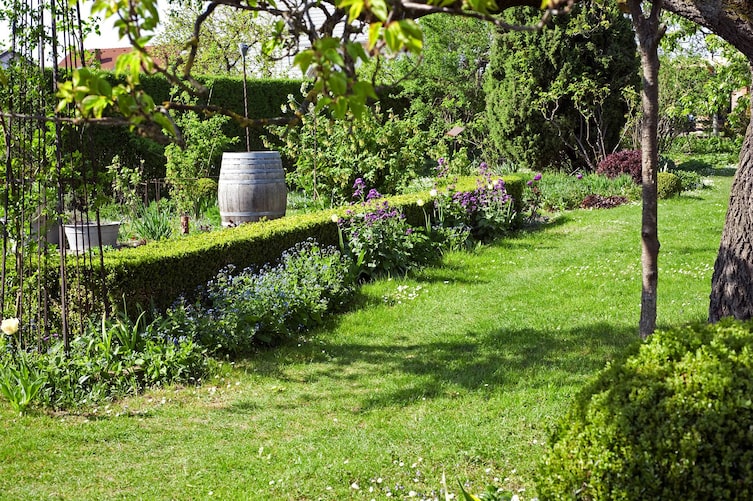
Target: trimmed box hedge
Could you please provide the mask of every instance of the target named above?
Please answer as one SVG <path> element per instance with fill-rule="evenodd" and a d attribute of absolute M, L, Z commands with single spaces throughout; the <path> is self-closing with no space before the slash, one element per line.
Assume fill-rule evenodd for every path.
<path fill-rule="evenodd" d="M 136 248 L 125 248 L 115 252 L 106 252 L 102 257 L 104 273 L 96 264 L 93 270 L 74 266 L 75 256 L 70 256 L 69 281 L 71 293 L 98 296 L 95 291 L 101 290 L 101 278 L 105 278 L 106 299 L 112 311 L 124 306 L 129 314 L 137 315 L 140 309 L 154 308 L 163 311 L 182 295 L 191 296 L 198 288 L 214 278 L 219 270 L 231 264 L 239 268 L 256 267 L 277 261 L 282 252 L 311 237 L 324 245 L 339 245 L 338 228 L 332 219 L 333 215 L 344 216 L 347 209 L 359 210 L 361 206 L 346 206 L 338 209 L 298 215 L 205 233 L 197 233 L 178 239 L 150 243 Z M 425 223 L 424 209 L 415 203 L 420 199 L 429 202 L 429 193 L 418 193 L 385 198 L 391 205 L 403 211 L 409 224 L 421 228 Z M 524 181 L 517 176 L 505 178 L 508 191 L 514 198 L 516 211 L 522 210 Z M 467 190 L 476 188 L 476 178 L 463 178 L 457 184 L 457 190 Z M 100 308 L 104 308 L 105 298 L 100 298 Z"/>

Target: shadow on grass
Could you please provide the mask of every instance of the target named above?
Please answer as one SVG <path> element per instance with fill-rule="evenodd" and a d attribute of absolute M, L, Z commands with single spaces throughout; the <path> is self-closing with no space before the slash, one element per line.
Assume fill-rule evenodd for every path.
<path fill-rule="evenodd" d="M 293 383 L 300 380 L 294 367 L 298 364 L 305 373 L 306 392 L 311 399 L 323 398 L 358 403 L 357 412 L 410 403 L 417 400 L 433 398 L 452 398 L 463 393 L 482 391 L 518 391 L 522 388 L 536 389 L 573 384 L 577 385 L 603 368 L 607 360 L 618 358 L 632 345 L 639 341 L 634 327 L 617 327 L 604 323 L 597 323 L 566 330 L 550 331 L 527 329 L 501 329 L 488 332 L 468 332 L 457 340 L 416 342 L 334 344 L 318 338 L 303 347 L 285 349 L 285 355 L 255 363 L 255 373 Z M 242 401 L 226 409 L 230 412 L 251 412 L 255 407 Z M 277 405 L 282 409 L 296 404 L 280 400 Z"/>
<path fill-rule="evenodd" d="M 737 171 L 737 167 L 725 167 L 721 168 L 714 168 L 712 172 L 713 176 L 726 177 L 734 177 Z"/>

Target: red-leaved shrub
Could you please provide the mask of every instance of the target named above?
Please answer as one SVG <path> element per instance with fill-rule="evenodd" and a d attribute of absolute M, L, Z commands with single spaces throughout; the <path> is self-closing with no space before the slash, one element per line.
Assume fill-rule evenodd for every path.
<path fill-rule="evenodd" d="M 611 154 L 604 158 L 598 165 L 596 172 L 597 174 L 604 175 L 612 179 L 622 174 L 626 174 L 630 175 L 636 184 L 640 184 L 642 180 L 641 154 L 641 150 L 621 150 L 621 151 Z"/>

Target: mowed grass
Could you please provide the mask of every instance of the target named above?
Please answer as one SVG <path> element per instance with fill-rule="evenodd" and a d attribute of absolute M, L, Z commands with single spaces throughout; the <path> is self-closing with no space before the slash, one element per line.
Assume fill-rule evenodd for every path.
<path fill-rule="evenodd" d="M 162 390 L 97 409 L 85 415 L 39 413 L 19 418 L 4 404 L 0 404 L 0 499 L 261 499 L 290 500 L 397 499 L 442 499 L 443 474 L 450 492 L 459 495 L 458 481 L 477 493 L 490 483 L 515 491 L 525 500 L 535 496 L 534 470 L 543 453 L 549 428 L 564 412 L 575 394 L 607 361 L 618 357 L 636 340 L 640 297 L 640 205 L 631 205 L 609 210 L 569 212 L 537 231 L 516 235 L 474 252 L 448 255 L 442 265 L 403 279 L 385 280 L 363 287 L 352 312 L 334 318 L 328 327 L 292 343 L 225 366 L 221 375 L 199 387 Z M 711 273 L 722 229 L 731 177 L 714 177 L 714 188 L 660 203 L 660 269 L 658 321 L 663 326 L 706 319 Z"/>

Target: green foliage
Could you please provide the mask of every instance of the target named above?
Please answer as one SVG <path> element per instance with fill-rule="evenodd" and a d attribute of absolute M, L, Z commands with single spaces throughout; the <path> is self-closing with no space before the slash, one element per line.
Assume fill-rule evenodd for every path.
<path fill-rule="evenodd" d="M 7 354 L 0 356 L 0 393 L 9 403 L 15 412 L 24 415 L 29 406 L 46 383 L 46 376 L 37 369 L 30 360 L 31 355 L 19 351 L 14 357 Z"/>
<path fill-rule="evenodd" d="M 676 176 L 680 180 L 681 186 L 681 191 L 691 191 L 704 188 L 704 186 L 702 177 L 698 172 L 676 169 L 669 171 Z"/>
<path fill-rule="evenodd" d="M 198 211 L 200 214 L 206 211 L 210 207 L 217 204 L 218 190 L 218 182 L 210 178 L 201 178 L 197 180 L 196 191 L 198 199 Z"/>
<path fill-rule="evenodd" d="M 753 366 L 753 324 L 724 321 L 716 325 L 700 324 L 658 332 L 623 362 L 611 364 L 585 389 L 553 433 L 550 449 L 540 471 L 538 483 L 540 499 L 748 499 L 753 492 L 753 378 L 750 371 Z"/>
<path fill-rule="evenodd" d="M 589 195 L 595 195 L 606 198 L 611 197 L 625 197 L 630 200 L 640 200 L 641 195 L 639 186 L 635 184 L 629 175 L 623 174 L 612 179 L 596 174 L 574 175 L 552 172 L 543 177 L 539 184 L 542 208 L 551 211 L 571 210 L 578 208 Z"/>
<path fill-rule="evenodd" d="M 419 22 L 424 35 L 424 47 L 421 56 L 407 54 L 401 58 L 378 60 L 378 81 L 400 82 L 395 96 L 410 105 L 402 115 L 417 121 L 422 130 L 431 132 L 424 148 L 450 160 L 454 156 L 440 150 L 466 148 L 468 158 L 474 159 L 480 156 L 486 134 L 486 124 L 482 117 L 485 105 L 482 74 L 488 61 L 492 35 L 492 25 L 481 20 L 441 15 L 432 15 L 421 18 Z M 454 126 L 464 126 L 463 132 L 455 138 L 450 138 L 445 134 Z M 362 72 L 369 79 L 374 68 L 368 67 Z"/>
<path fill-rule="evenodd" d="M 214 279 L 208 283 L 202 300 L 192 305 L 183 300 L 166 312 L 164 324 L 173 335 L 189 336 L 213 351 L 235 355 L 249 351 L 260 342 L 276 343 L 321 324 L 327 313 L 342 307 L 352 294 L 354 285 L 350 261 L 333 247 L 322 247 L 313 240 L 306 240 L 283 254 L 278 266 L 266 265 L 256 271 L 248 268 L 235 275 L 233 266 L 220 271 Z"/>
<path fill-rule="evenodd" d="M 238 137 L 230 138 L 223 133 L 222 127 L 230 118 L 222 115 L 215 115 L 202 120 L 196 112 L 190 111 L 177 116 L 175 120 L 182 131 L 185 143 L 183 147 L 171 142 L 165 149 L 166 163 L 166 179 L 170 187 L 171 198 L 180 212 L 199 218 L 202 199 L 206 199 L 206 183 L 201 180 L 215 173 L 223 151 L 230 145 L 238 142 Z"/>
<path fill-rule="evenodd" d="M 353 196 L 361 200 L 359 212 L 348 210 L 345 217 L 337 220 L 340 233 L 340 240 L 343 251 L 354 261 L 358 277 L 366 279 L 381 275 L 404 274 L 417 264 L 417 250 L 426 239 L 426 235 L 415 232 L 406 221 L 405 216 L 402 212 L 394 208 L 373 188 L 365 195 L 366 185 L 360 177 L 354 184 L 355 192 Z"/>
<path fill-rule="evenodd" d="M 131 229 L 135 232 L 138 237 L 147 241 L 156 241 L 170 238 L 173 233 L 173 220 L 174 216 L 164 203 L 151 202 L 148 206 L 142 204 L 131 224 Z"/>
<path fill-rule="evenodd" d="M 659 172 L 657 176 L 657 192 L 659 199 L 664 199 L 679 195 L 682 191 L 683 187 L 682 181 L 679 176 L 669 172 Z"/>
<path fill-rule="evenodd" d="M 70 350 L 66 352 L 62 341 L 56 338 L 45 340 L 43 350 L 25 350 L 20 348 L 0 354 L 0 392 L 17 412 L 24 413 L 33 402 L 54 409 L 65 409 L 93 405 L 136 393 L 146 388 L 176 383 L 195 383 L 208 374 L 211 368 L 204 349 L 189 339 L 165 337 L 158 323 L 145 325 L 143 313 L 134 323 L 124 315 L 112 320 L 103 319 L 100 323 L 89 323 L 83 333 L 71 341 Z"/>
<path fill-rule="evenodd" d="M 362 178 L 379 191 L 385 193 L 394 193 L 407 186 L 410 180 L 420 174 L 425 173 L 428 160 L 424 147 L 429 133 L 420 131 L 418 122 L 414 119 L 401 119 L 390 111 L 383 113 L 378 106 L 373 110 L 364 111 L 360 119 L 353 118 L 341 120 L 330 118 L 323 112 L 312 111 L 304 116 L 301 125 L 295 128 L 281 127 L 269 128 L 282 141 L 279 151 L 296 167 L 287 177 L 288 183 L 303 190 L 316 199 L 321 197 L 336 204 L 350 201 L 351 188 L 356 178 Z"/>
<path fill-rule="evenodd" d="M 661 151 L 665 151 L 674 141 L 682 142 L 678 135 L 689 130 L 697 130 L 718 135 L 722 130 L 726 113 L 730 111 L 732 120 L 728 122 L 735 136 L 741 137 L 745 132 L 749 119 L 747 104 L 748 99 L 742 99 L 736 103 L 735 109 L 730 110 L 730 96 L 734 92 L 750 85 L 750 69 L 746 58 L 730 44 L 716 35 L 704 31 L 697 25 L 672 15 L 667 15 L 669 31 L 662 41 L 664 48 L 660 70 L 660 111 L 659 134 Z M 715 114 L 718 120 L 713 120 Z"/>
<path fill-rule="evenodd" d="M 495 40 L 485 78 L 487 120 L 491 139 L 503 157 L 522 167 L 538 171 L 551 167 L 571 166 L 593 170 L 601 159 L 615 149 L 628 107 L 622 93 L 637 86 L 637 61 L 633 31 L 629 20 L 621 14 L 614 2 L 600 8 L 595 2 L 577 2 L 569 16 L 556 16 L 546 30 L 531 32 L 514 31 L 499 35 Z M 538 21 L 538 14 L 522 8 L 504 11 L 505 20 L 512 24 L 530 24 Z"/>
<path fill-rule="evenodd" d="M 119 156 L 115 154 L 107 168 L 108 177 L 112 180 L 111 185 L 113 197 L 117 203 L 124 207 L 126 211 L 132 216 L 136 213 L 137 209 L 141 202 L 141 196 L 138 190 L 142 181 L 143 165 L 143 160 L 138 167 L 131 167 L 122 163 Z"/>

